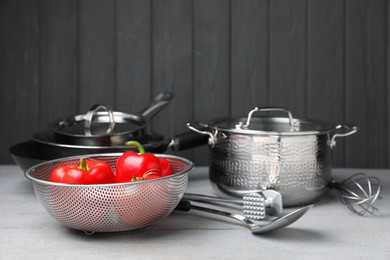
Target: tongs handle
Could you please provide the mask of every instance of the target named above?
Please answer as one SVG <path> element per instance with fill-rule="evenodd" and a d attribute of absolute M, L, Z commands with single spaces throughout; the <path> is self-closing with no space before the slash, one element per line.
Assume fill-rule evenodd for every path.
<path fill-rule="evenodd" d="M 272 190 L 265 190 L 257 192 L 245 194 L 242 199 L 226 198 L 217 197 L 208 195 L 188 193 L 184 194 L 183 198 L 187 200 L 201 202 L 210 204 L 221 203 L 233 204 L 242 206 L 243 212 L 246 217 L 250 219 L 255 219 L 257 220 L 265 218 L 266 214 L 266 207 L 269 215 L 279 215 L 283 212 L 282 198 L 280 193 L 276 191 Z"/>

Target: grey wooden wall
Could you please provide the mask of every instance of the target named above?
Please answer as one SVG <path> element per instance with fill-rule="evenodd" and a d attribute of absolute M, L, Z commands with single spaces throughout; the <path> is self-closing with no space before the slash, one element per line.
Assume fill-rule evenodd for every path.
<path fill-rule="evenodd" d="M 317 119 L 338 123 L 350 122 L 360 127 L 361 131 L 354 136 L 339 140 L 334 153 L 334 167 L 390 167 L 390 140 L 388 133 L 390 126 L 389 80 L 389 44 L 390 8 L 389 1 L 381 0 L 1 0 L 0 8 L 0 163 L 12 163 L 8 150 L 11 145 L 28 139 L 30 134 L 46 127 L 53 119 L 86 111 L 94 103 L 106 103 L 121 111 L 136 113 L 160 91 L 173 91 L 176 95 L 174 102 L 153 120 L 153 130 L 168 136 L 185 131 L 185 123 L 192 120 L 204 122 L 217 117 L 243 115 L 255 106 L 283 106 L 289 108 L 296 117 Z M 198 165 L 207 165 L 207 146 L 179 153 L 191 159 Z"/>

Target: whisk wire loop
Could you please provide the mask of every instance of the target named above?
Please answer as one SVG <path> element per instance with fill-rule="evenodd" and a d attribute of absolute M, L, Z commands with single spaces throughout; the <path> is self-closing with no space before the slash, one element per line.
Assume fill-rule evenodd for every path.
<path fill-rule="evenodd" d="M 333 186 L 338 190 L 340 194 L 340 198 L 341 202 L 347 206 L 351 211 L 357 214 L 362 216 L 366 214 L 366 213 L 373 214 L 378 210 L 373 204 L 380 198 L 381 184 L 380 180 L 376 177 L 368 176 L 364 173 L 356 173 L 343 181 L 339 184 Z"/>

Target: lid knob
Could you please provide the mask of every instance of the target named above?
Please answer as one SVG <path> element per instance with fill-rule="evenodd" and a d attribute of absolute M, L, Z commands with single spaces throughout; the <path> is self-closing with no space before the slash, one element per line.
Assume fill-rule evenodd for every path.
<path fill-rule="evenodd" d="M 253 108 L 248 114 L 245 124 L 242 123 L 244 122 L 238 122 L 240 123 L 236 125 L 236 128 L 241 129 L 249 128 L 247 127 L 249 126 L 254 112 L 273 112 L 277 111 L 286 112 L 288 115 L 290 127 L 290 130 L 293 131 L 299 130 L 299 121 L 293 119 L 292 113 L 288 110 L 284 108 L 278 107 L 264 107 L 260 108 L 258 107 Z"/>
<path fill-rule="evenodd" d="M 108 127 L 106 131 L 106 134 L 111 134 L 114 129 L 115 126 L 114 115 L 113 111 L 111 107 L 107 105 L 102 105 L 96 104 L 92 106 L 91 107 L 84 117 L 85 122 L 84 127 L 84 132 L 86 136 L 92 136 L 91 130 L 91 126 L 92 120 L 95 114 L 100 110 L 102 110 L 107 111 L 109 119 L 109 123 Z"/>

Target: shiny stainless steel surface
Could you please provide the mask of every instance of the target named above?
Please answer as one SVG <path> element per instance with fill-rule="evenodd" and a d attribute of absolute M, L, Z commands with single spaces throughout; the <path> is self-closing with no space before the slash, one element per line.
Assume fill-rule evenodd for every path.
<path fill-rule="evenodd" d="M 82 114 L 66 117 L 55 121 L 50 124 L 54 139 L 57 143 L 64 144 L 90 146 L 117 146 L 122 145 L 133 138 L 139 138 L 146 135 L 151 118 L 153 117 L 169 104 L 175 95 L 169 92 L 163 92 L 156 96 L 152 103 L 139 114 L 131 114 L 112 110 L 111 106 L 97 104 L 92 106 L 86 114 Z"/>
<path fill-rule="evenodd" d="M 93 118 L 98 111 L 102 110 L 107 112 L 108 120 L 108 127 L 105 133 L 106 134 L 111 134 L 115 127 L 114 112 L 111 107 L 107 105 L 103 105 L 95 104 L 90 109 L 85 115 L 84 120 L 85 121 L 84 128 L 84 134 L 87 136 L 92 136 L 91 128 L 92 124 Z"/>
<path fill-rule="evenodd" d="M 222 203 L 230 205 L 237 205 L 242 206 L 242 210 L 245 217 L 254 220 L 258 220 L 266 218 L 266 214 L 270 215 L 277 216 L 281 215 L 283 211 L 283 207 L 282 198 L 280 193 L 273 190 L 266 190 L 261 192 L 251 193 L 245 194 L 242 199 L 234 198 L 225 198 L 214 196 L 205 195 L 203 194 L 185 193 L 183 197 L 184 199 L 206 203 L 214 204 L 218 204 Z"/>
<path fill-rule="evenodd" d="M 172 166 L 173 174 L 169 176 L 146 181 L 92 185 L 85 185 L 58 183 L 50 182 L 49 178 L 53 169 L 58 166 L 77 162 L 80 157 L 72 157 L 43 163 L 29 169 L 25 174 L 28 179 L 32 180 L 36 196 L 50 215 L 62 224 L 67 227 L 88 232 L 109 232 L 130 230 L 144 227 L 162 219 L 172 212 L 179 202 L 183 195 L 187 185 L 188 175 L 193 166 L 192 162 L 176 156 L 158 155 L 167 159 Z M 87 157 L 107 161 L 115 171 L 116 160 L 120 154 L 100 154 Z"/>
<path fill-rule="evenodd" d="M 259 234 L 269 233 L 280 229 L 290 225 L 296 221 L 304 215 L 307 211 L 313 207 L 313 205 L 309 205 L 292 211 L 281 216 L 267 221 L 253 221 L 245 216 L 227 211 L 223 210 L 216 209 L 205 206 L 193 205 L 188 201 L 186 206 L 188 210 L 194 210 L 201 211 L 220 216 L 227 218 L 236 220 L 240 222 L 249 229 L 250 229 L 252 233 Z"/>
<path fill-rule="evenodd" d="M 211 151 L 210 174 L 210 179 L 220 191 L 235 196 L 242 196 L 250 191 L 270 189 L 274 189 L 282 194 L 284 206 L 290 206 L 310 204 L 319 198 L 326 190 L 326 186 L 331 180 L 331 156 L 330 149 L 327 149 L 328 135 L 294 136 L 285 136 L 287 137 L 273 136 L 241 135 L 227 133 L 224 140 L 220 139 Z"/>
<path fill-rule="evenodd" d="M 274 189 L 282 194 L 284 206 L 295 206 L 312 204 L 316 201 L 328 190 L 328 186 L 332 179 L 331 172 L 332 166 L 331 157 L 336 138 L 348 136 L 354 134 L 358 129 L 357 127 L 337 125 L 310 120 L 294 119 L 288 110 L 280 108 L 268 108 L 262 109 L 256 108 L 249 112 L 247 119 L 243 118 L 216 120 L 208 125 L 202 123 L 203 127 L 208 126 L 209 130 L 196 131 L 192 125 L 188 127 L 202 135 L 209 135 L 210 155 L 210 178 L 214 187 L 220 196 L 230 196 L 241 197 L 246 193 L 250 193 L 267 189 Z M 288 118 L 272 117 L 252 117 L 253 112 L 262 111 L 275 111 L 288 113 Z"/>

